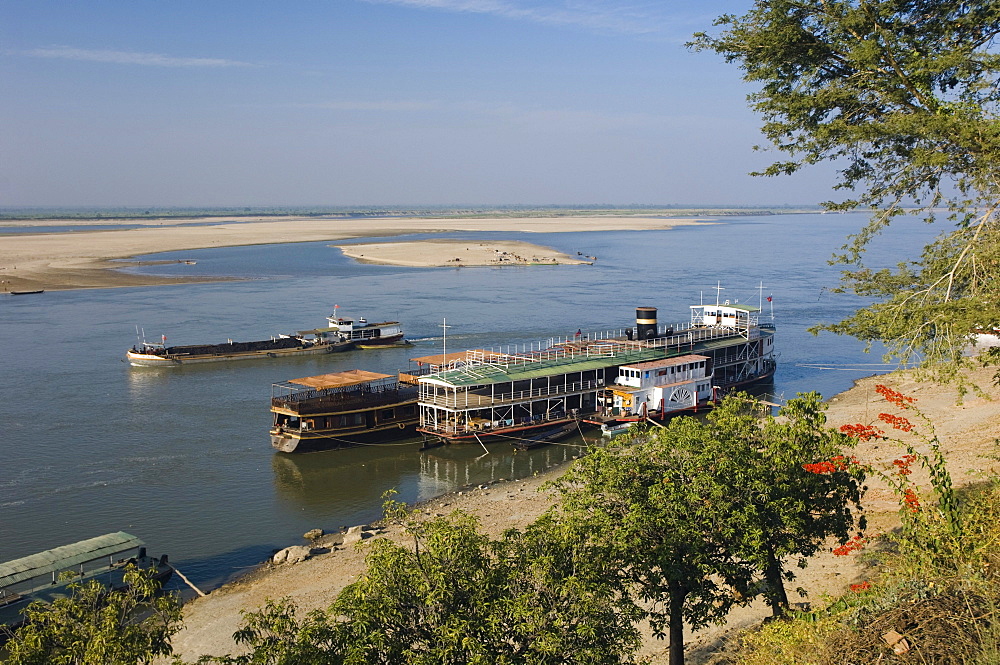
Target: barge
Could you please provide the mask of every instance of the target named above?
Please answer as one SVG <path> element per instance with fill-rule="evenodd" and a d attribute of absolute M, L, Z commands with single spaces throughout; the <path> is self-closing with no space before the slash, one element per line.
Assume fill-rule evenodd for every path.
<path fill-rule="evenodd" d="M 662 328 L 657 324 L 655 307 L 637 307 L 635 327 L 616 333 L 582 335 L 532 346 L 532 351 L 512 353 L 469 351 L 459 366 L 419 378 L 420 433 L 445 443 L 530 440 L 536 433 L 574 422 L 599 424 L 668 416 L 697 408 L 733 388 L 772 378 L 775 370 L 774 324 L 759 321 L 760 308 L 727 301 L 690 306 L 690 322 Z"/>
<path fill-rule="evenodd" d="M 328 326 L 311 330 L 300 331 L 295 334 L 280 334 L 267 340 L 236 342 L 230 339 L 226 343 L 182 346 L 166 346 L 166 337 L 162 335 L 159 343 L 148 342 L 143 339 L 126 353 L 126 361 L 133 366 L 156 367 L 169 367 L 178 365 L 253 359 L 283 358 L 293 356 L 333 353 L 349 350 L 357 346 L 367 347 L 375 345 L 398 344 L 403 341 L 403 330 L 398 320 L 371 324 L 361 317 L 356 323 L 353 319 L 336 317 L 336 313 L 327 318 Z"/>

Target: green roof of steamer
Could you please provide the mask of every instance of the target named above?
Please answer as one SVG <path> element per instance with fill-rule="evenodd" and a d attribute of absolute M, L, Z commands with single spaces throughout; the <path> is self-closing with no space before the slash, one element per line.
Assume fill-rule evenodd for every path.
<path fill-rule="evenodd" d="M 57 573 L 73 566 L 116 554 L 142 546 L 144 541 L 124 532 L 116 532 L 56 548 L 0 564 L 0 588 L 52 573 Z"/>
<path fill-rule="evenodd" d="M 757 312 L 762 310 L 758 307 L 739 303 L 734 304 L 730 303 L 721 303 L 716 305 L 697 305 L 691 307 L 726 307 L 748 312 Z"/>
<path fill-rule="evenodd" d="M 629 351 L 620 353 L 614 356 L 597 356 L 567 357 L 508 365 L 484 364 L 446 371 L 429 378 L 431 380 L 454 387 L 467 387 L 527 380 L 549 376 L 604 368 L 686 354 L 689 350 L 677 351 L 666 351 L 662 349 L 646 349 L 639 351 Z"/>

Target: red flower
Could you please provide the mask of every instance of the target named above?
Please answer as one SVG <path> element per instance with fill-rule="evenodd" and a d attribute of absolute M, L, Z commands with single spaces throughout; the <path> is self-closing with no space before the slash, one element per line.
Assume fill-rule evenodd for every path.
<path fill-rule="evenodd" d="M 832 463 L 828 462 L 817 462 L 819 463 L 805 464 L 802 465 L 804 469 L 808 472 L 816 474 L 825 474 L 832 473 L 836 470 Z"/>
<path fill-rule="evenodd" d="M 909 405 L 915 401 L 915 398 L 907 396 L 879 383 L 876 387 L 876 391 L 882 395 L 886 400 L 901 408 L 909 408 Z"/>
<path fill-rule="evenodd" d="M 884 438 L 884 432 L 873 426 L 860 424 L 847 424 L 840 427 L 840 432 L 864 442 L 874 439 Z"/>
<path fill-rule="evenodd" d="M 916 456 L 911 453 L 893 461 L 893 465 L 897 467 L 897 474 L 901 476 L 910 475 L 913 471 L 909 468 L 916 459 Z"/>
<path fill-rule="evenodd" d="M 920 502 L 918 497 L 913 489 L 907 488 L 904 493 L 904 499 L 905 505 L 912 513 L 916 513 L 920 512 Z"/>
<path fill-rule="evenodd" d="M 857 535 L 852 538 L 842 545 L 832 550 L 833 554 L 839 556 L 845 556 L 854 551 L 859 551 L 863 548 L 867 541 L 863 536 Z"/>
<path fill-rule="evenodd" d="M 870 581 L 866 581 L 858 584 L 850 584 L 850 590 L 857 593 L 868 590 L 872 586 Z"/>
<path fill-rule="evenodd" d="M 901 416 L 885 413 L 879 413 L 879 419 L 895 428 L 904 432 L 910 432 L 914 427 L 907 418 Z"/>
<path fill-rule="evenodd" d="M 846 457 L 842 455 L 838 455 L 833 457 L 828 461 L 823 461 L 815 463 L 807 463 L 802 465 L 807 472 L 818 474 L 828 474 L 840 471 L 845 471 L 849 466 L 858 464 L 856 457 Z"/>

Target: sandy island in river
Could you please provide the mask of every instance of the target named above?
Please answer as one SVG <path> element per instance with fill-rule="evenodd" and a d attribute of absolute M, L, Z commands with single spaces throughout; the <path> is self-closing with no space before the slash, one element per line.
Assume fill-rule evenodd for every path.
<path fill-rule="evenodd" d="M 434 266 L 539 265 L 592 264 L 596 257 L 580 255 L 572 257 L 557 251 L 525 242 L 513 241 L 500 241 L 478 242 L 474 240 L 425 240 L 427 241 L 339 245 L 345 255 L 367 263 L 389 264 L 403 266 Z"/>
<path fill-rule="evenodd" d="M 661 230 L 683 225 L 704 224 L 707 220 L 671 219 L 637 216 L 446 218 L 242 218 L 237 217 L 158 220 L 103 219 L 98 221 L 46 220 L 0 222 L 3 227 L 17 227 L 19 232 L 0 235 L 0 292 L 136 286 L 204 281 L 209 278 L 160 277 L 125 273 L 114 269 L 139 265 L 121 260 L 159 252 L 172 252 L 205 248 L 395 236 L 407 234 L 457 232 L 499 232 L 536 233 L 630 230 Z M 506 241 L 481 242 L 475 239 L 457 242 L 470 250 L 456 252 L 456 244 L 450 240 L 370 244 L 363 250 L 354 245 L 341 248 L 349 255 L 360 252 L 364 261 L 414 266 L 499 265 L 497 249 L 526 259 L 521 265 L 536 263 L 587 263 L 585 255 L 594 255 L 598 248 L 581 246 L 581 255 L 567 256 L 549 248 L 523 243 L 508 246 Z M 32 233 L 32 227 L 73 226 L 83 230 L 59 233 Z M 98 224 L 142 224 L 139 228 L 115 230 L 84 230 Z"/>
<path fill-rule="evenodd" d="M 325 608 L 344 586 L 357 579 L 365 570 L 363 546 L 336 547 L 340 536 L 333 537 L 331 551 L 298 564 L 269 565 L 238 581 L 224 586 L 184 606 L 184 629 L 173 638 L 175 651 L 189 661 L 205 653 L 219 655 L 239 651 L 231 636 L 240 625 L 240 611 L 260 608 L 268 598 L 292 597 L 301 609 Z M 919 381 L 910 371 L 862 379 L 850 390 L 829 400 L 828 425 L 877 422 L 877 414 L 891 409 L 873 387 L 881 382 L 917 399 L 916 405 L 933 420 L 956 485 L 966 484 L 994 474 L 993 443 L 1000 434 L 1000 389 L 991 383 L 993 368 L 974 371 L 970 377 L 987 391 L 989 398 L 971 397 L 958 406 L 954 387 Z M 483 531 L 496 538 L 507 528 L 523 528 L 554 503 L 553 495 L 540 489 L 544 482 L 559 475 L 566 466 L 557 466 L 528 479 L 472 486 L 427 502 L 422 507 L 426 515 L 441 515 L 460 509 L 479 516 Z M 798 578 L 788 586 L 790 591 L 800 586 L 810 593 L 804 600 L 792 593 L 792 602 L 807 600 L 822 607 L 824 596 L 846 593 L 849 585 L 869 578 L 857 557 L 833 556 L 828 547 L 812 558 L 804 571 L 789 565 Z M 732 611 L 726 624 L 687 633 L 688 663 L 702 663 L 739 629 L 755 625 L 770 613 L 761 601 Z M 875 479 L 868 479 L 870 488 L 865 500 L 871 533 L 897 525 L 897 503 L 891 491 Z M 862 462 L 885 468 L 904 451 L 894 443 L 876 440 L 860 444 L 854 452 Z M 655 639 L 645 626 L 642 652 L 653 663 L 667 663 L 667 642 Z M 396 527 L 389 527 L 377 535 L 401 543 L 411 543 Z M 331 525 L 315 524 L 328 530 Z"/>

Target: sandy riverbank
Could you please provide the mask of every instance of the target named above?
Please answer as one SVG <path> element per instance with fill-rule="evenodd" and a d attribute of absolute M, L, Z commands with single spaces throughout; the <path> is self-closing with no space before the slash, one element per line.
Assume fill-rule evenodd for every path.
<path fill-rule="evenodd" d="M 344 586 L 364 572 L 364 552 L 349 546 L 296 565 L 268 566 L 242 580 L 219 589 L 185 606 L 185 627 L 174 639 L 175 650 L 189 661 L 202 654 L 234 653 L 237 649 L 230 636 L 240 624 L 240 611 L 259 607 L 269 598 L 292 597 L 302 609 L 324 608 Z M 993 453 L 993 441 L 1000 436 L 1000 389 L 991 385 L 992 370 L 975 371 L 972 378 L 986 389 L 992 399 L 968 398 L 958 406 L 953 387 L 919 382 L 909 372 L 863 379 L 852 389 L 830 400 L 829 425 L 875 422 L 878 413 L 889 409 L 873 387 L 881 382 L 918 399 L 917 405 L 935 424 L 955 480 L 959 484 L 977 481 L 984 472 L 994 472 L 991 461 L 983 456 Z M 552 505 L 553 497 L 539 490 L 542 483 L 562 472 L 556 467 L 529 479 L 470 488 L 427 503 L 427 513 L 447 513 L 458 508 L 480 516 L 485 532 L 497 537 L 504 529 L 525 526 Z M 850 584 L 864 579 L 854 557 L 836 557 L 826 552 L 814 557 L 790 588 L 801 586 L 809 592 L 808 600 L 818 604 L 826 594 L 841 594 Z M 689 662 L 696 663 L 719 648 L 718 644 L 738 629 L 756 624 L 769 613 L 761 602 L 733 612 L 726 626 L 708 628 L 688 636 Z M 877 528 L 889 528 L 895 521 L 894 497 L 884 488 L 872 483 L 865 503 Z M 884 441 L 864 444 L 855 452 L 862 461 L 885 467 L 900 454 L 898 448 Z M 642 652 L 654 663 L 666 663 L 666 644 L 647 634 Z M 403 542 L 402 534 L 391 528 L 380 536 Z"/>
<path fill-rule="evenodd" d="M 171 278 L 128 274 L 115 269 L 137 264 L 121 264 L 120 260 L 160 252 L 172 252 L 206 248 L 279 243 L 331 241 L 421 233 L 466 232 L 472 235 L 482 232 L 554 233 L 560 232 L 667 229 L 682 225 L 703 224 L 705 220 L 675 219 L 635 216 L 591 216 L 585 217 L 467 218 L 266 218 L 175 219 L 144 223 L 139 228 L 116 230 L 83 230 L 59 233 L 31 233 L 31 228 L 66 225 L 84 228 L 95 225 L 52 220 L 33 220 L 30 224 L 18 223 L 18 233 L 0 235 L 0 292 L 138 286 L 189 282 L 198 278 Z M 521 264 L 542 263 L 587 263 L 597 248 L 581 248 L 580 256 L 567 256 L 551 249 L 527 243 L 505 246 L 505 241 L 484 243 L 481 253 L 479 240 L 459 241 L 469 251 L 457 252 L 453 242 L 380 243 L 342 248 L 349 255 L 364 254 L 363 261 L 413 266 L 496 265 L 504 262 L 494 260 L 504 251 L 525 259 Z M 101 220 L 102 224 L 136 222 L 132 220 Z"/>

